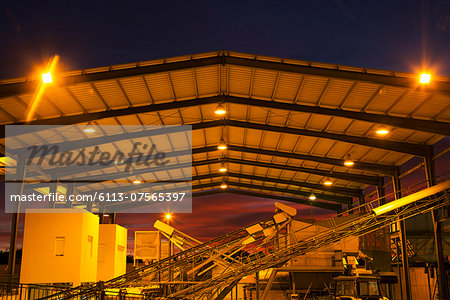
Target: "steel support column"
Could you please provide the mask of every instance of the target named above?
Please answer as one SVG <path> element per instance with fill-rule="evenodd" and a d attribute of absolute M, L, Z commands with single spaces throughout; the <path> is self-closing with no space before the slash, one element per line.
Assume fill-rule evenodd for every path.
<path fill-rule="evenodd" d="M 57 198 L 56 196 L 57 192 L 57 186 L 58 182 L 57 178 L 52 178 L 49 186 L 49 190 L 50 196 L 52 193 L 55 197 L 54 199 L 56 200 Z M 53 208 L 56 206 L 56 201 L 50 202 L 50 207 Z"/>
<path fill-rule="evenodd" d="M 407 249 L 407 242 L 405 223 L 403 220 L 399 220 L 399 231 L 400 245 L 402 257 L 402 265 L 401 288 L 403 291 L 402 296 L 407 300 L 411 300 L 410 278 L 409 275 L 409 265 Z M 398 168 L 394 177 L 393 175 L 393 185 L 394 189 L 395 199 L 401 198 L 401 183 L 399 175 L 400 175 Z"/>
<path fill-rule="evenodd" d="M 20 200 L 17 204 L 13 204 L 17 212 L 12 213 L 10 243 L 8 261 L 8 273 L 13 279 L 15 272 L 16 257 L 17 243 L 17 234 L 18 230 L 20 205 Z M 19 157 L 17 161 L 16 174 L 16 183 L 17 195 L 22 195 L 24 182 L 24 179 L 26 175 L 26 160 Z"/>
<path fill-rule="evenodd" d="M 437 276 L 440 299 L 450 299 L 450 295 L 448 283 L 448 279 L 446 275 L 446 270 L 444 260 L 444 255 L 442 245 L 442 233 L 441 222 L 439 222 L 439 210 L 435 210 L 430 212 L 432 218 L 436 252 L 437 268 L 438 276 Z M 431 146 L 425 158 L 425 167 L 427 182 L 429 187 L 435 185 L 436 183 L 435 163 L 433 159 L 433 152 Z"/>
<path fill-rule="evenodd" d="M 115 224 L 116 214 L 117 213 L 111 213 L 109 214 L 110 220 L 110 224 Z"/>
<path fill-rule="evenodd" d="M 382 205 L 386 203 L 385 195 L 384 184 L 384 179 L 382 176 L 380 179 L 380 183 L 377 187 L 377 196 L 379 200 L 380 198 L 380 204 Z"/>

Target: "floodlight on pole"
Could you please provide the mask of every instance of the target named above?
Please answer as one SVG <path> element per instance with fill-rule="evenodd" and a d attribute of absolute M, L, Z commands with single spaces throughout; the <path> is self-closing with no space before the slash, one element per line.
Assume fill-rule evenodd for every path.
<path fill-rule="evenodd" d="M 431 75 L 426 73 L 422 73 L 420 76 L 419 82 L 422 84 L 429 84 L 431 81 Z"/>

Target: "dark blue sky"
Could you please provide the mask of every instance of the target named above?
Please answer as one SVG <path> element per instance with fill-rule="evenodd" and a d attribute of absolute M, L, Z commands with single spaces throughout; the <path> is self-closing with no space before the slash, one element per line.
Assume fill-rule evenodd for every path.
<path fill-rule="evenodd" d="M 374 1 L 345 1 L 341 0 L 319 1 L 114 1 L 3 1 L 0 10 L 0 66 L 0 79 L 21 76 L 30 73 L 35 65 L 46 63 L 51 55 L 59 54 L 66 69 L 86 68 L 223 49 L 315 61 L 413 72 L 415 67 L 420 67 L 424 59 L 429 65 L 437 66 L 441 75 L 450 75 L 450 0 Z"/>

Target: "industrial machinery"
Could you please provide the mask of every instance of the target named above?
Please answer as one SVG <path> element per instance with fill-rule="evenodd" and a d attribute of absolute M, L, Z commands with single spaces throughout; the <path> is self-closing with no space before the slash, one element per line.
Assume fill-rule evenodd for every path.
<path fill-rule="evenodd" d="M 161 260 L 142 267 L 116 278 L 103 282 L 98 282 L 77 287 L 50 296 L 44 299 L 86 299 L 100 295 L 111 289 L 140 288 L 143 295 L 149 299 L 223 299 L 242 278 L 270 268 L 280 267 L 292 258 L 325 248 L 342 239 L 351 236 L 360 236 L 405 219 L 450 205 L 449 191 L 450 187 L 450 180 L 439 184 L 383 205 L 378 199 L 326 220 L 329 229 L 308 238 L 300 240 L 295 238 L 295 232 L 289 232 L 288 225 L 296 214 L 296 210 L 281 203 L 276 204 L 276 213 L 272 218 L 258 222 L 252 225 L 200 244 L 181 235 L 170 226 L 160 229 L 170 238 L 177 241 L 185 250 Z M 373 290 L 376 277 L 366 278 L 359 276 L 359 278 L 350 279 L 342 277 L 336 281 L 342 288 L 352 284 L 360 294 L 366 288 Z M 355 217 L 342 220 L 341 215 L 355 214 Z M 214 274 L 210 271 L 214 265 L 220 271 Z M 342 295 L 340 299 L 351 299 Z"/>

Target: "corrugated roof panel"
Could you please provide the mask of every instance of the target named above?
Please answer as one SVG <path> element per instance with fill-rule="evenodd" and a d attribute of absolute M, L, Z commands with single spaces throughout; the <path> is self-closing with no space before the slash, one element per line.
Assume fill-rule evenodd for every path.
<path fill-rule="evenodd" d="M 18 120 L 25 120 L 26 116 L 26 111 L 25 107 L 20 104 L 19 103 L 19 102 L 12 97 L 8 97 L 6 98 L 2 98 L 1 101 L 1 105 L 2 109 L 9 113 L 11 115 Z"/>
<path fill-rule="evenodd" d="M 281 135 L 281 133 L 274 132 L 270 132 L 266 131 L 264 135 L 264 138 L 262 142 L 262 147 L 264 148 L 271 149 L 269 148 L 275 149 L 276 145 L 277 142 Z"/>
<path fill-rule="evenodd" d="M 153 74 L 145 75 L 145 79 L 149 88 L 151 94 L 156 104 L 157 103 L 168 102 L 173 100 L 173 95 L 171 90 L 169 78 L 167 73 L 159 73 Z"/>
<path fill-rule="evenodd" d="M 316 140 L 316 139 L 317 138 L 313 137 L 302 136 L 302 137 L 295 150 L 296 153 L 306 154 L 307 153 L 310 151 Z"/>
<path fill-rule="evenodd" d="M 375 152 L 375 150 L 366 155 L 363 161 L 366 162 L 370 162 L 375 163 L 377 162 L 386 156 L 389 152 L 390 151 L 378 149 Z"/>
<path fill-rule="evenodd" d="M 380 92 L 375 98 L 373 101 L 366 109 L 367 112 L 375 112 L 382 113 L 386 111 L 405 91 L 407 89 L 401 88 L 388 86 L 384 86 Z"/>
<path fill-rule="evenodd" d="M 410 142 L 415 143 L 428 143 L 428 139 L 429 140 L 435 135 L 429 133 L 420 131 L 416 131 L 409 139 Z"/>
<path fill-rule="evenodd" d="M 303 104 L 311 104 L 315 105 L 318 101 L 321 94 L 326 84 L 327 80 L 327 78 L 320 77 L 314 76 L 307 76 L 304 81 L 303 86 L 299 95 L 298 102 L 302 103 Z"/>
<path fill-rule="evenodd" d="M 413 117 L 431 119 L 438 115 L 438 120 L 450 122 L 450 111 L 445 112 L 444 109 L 450 105 L 450 97 L 440 96 L 441 95 L 436 95 L 429 101 L 421 107 L 414 113 Z"/>
<path fill-rule="evenodd" d="M 351 119 L 335 117 L 333 117 L 328 127 L 327 132 L 334 133 L 343 133 L 348 126 L 349 126 L 352 121 Z"/>
<path fill-rule="evenodd" d="M 355 87 L 351 94 L 342 108 L 344 109 L 361 110 L 366 104 L 374 94 L 379 87 L 380 86 L 375 84 L 363 83 L 361 82 Z"/>
<path fill-rule="evenodd" d="M 322 131 L 328 123 L 332 117 L 333 116 L 319 115 L 312 114 L 308 125 L 308 129 L 316 131 Z"/>
<path fill-rule="evenodd" d="M 129 107 L 130 105 L 121 89 L 116 81 L 110 80 L 105 81 L 97 81 L 93 83 L 106 103 L 107 103 L 110 108 L 118 108 Z"/>
<path fill-rule="evenodd" d="M 61 88 L 47 88 L 45 94 L 63 113 L 67 115 L 80 113 L 82 108 L 80 106 L 69 94 L 65 89 Z"/>
<path fill-rule="evenodd" d="M 244 135 L 245 129 L 241 128 L 233 128 L 233 130 L 229 130 L 228 139 L 229 143 L 232 144 L 242 144 L 244 139 Z"/>
<path fill-rule="evenodd" d="M 209 95 L 214 95 L 219 93 L 219 66 L 212 66 L 208 67 L 204 67 L 195 69 L 196 75 L 198 92 L 200 96 Z"/>
<path fill-rule="evenodd" d="M 258 130 L 248 129 L 248 131 L 245 142 L 246 146 L 253 147 L 259 147 L 260 142 L 261 138 L 262 132 Z M 270 148 L 273 150 L 273 147 Z"/>
<path fill-rule="evenodd" d="M 398 163 L 401 161 L 406 159 L 413 158 L 413 156 L 411 155 L 407 155 L 400 153 L 396 152 L 392 152 L 388 155 L 387 155 L 379 161 L 379 162 L 383 164 L 394 165 L 399 165 L 402 163 Z"/>
<path fill-rule="evenodd" d="M 291 112 L 287 126 L 297 128 L 304 128 L 309 118 L 310 114 L 310 113 L 295 112 Z"/>
<path fill-rule="evenodd" d="M 275 99 L 280 100 L 285 100 L 288 102 L 292 102 L 296 96 L 297 91 L 302 80 L 303 76 L 298 74 L 285 73 L 281 72 L 279 76 L 278 84 L 275 95 Z"/>
<path fill-rule="evenodd" d="M 271 99 L 274 92 L 275 85 L 277 76 L 277 72 L 258 69 L 255 69 L 252 92 L 251 96 L 253 96 L 267 99 Z"/>
<path fill-rule="evenodd" d="M 390 113 L 392 115 L 403 116 L 407 116 L 417 108 L 429 95 L 428 93 L 418 92 L 410 92 L 403 98 L 393 108 Z"/>
<path fill-rule="evenodd" d="M 245 105 L 236 104 L 228 103 L 227 106 L 227 110 L 228 108 L 227 114 L 230 119 L 243 120 L 247 119 L 246 118 L 247 110 L 247 106 Z"/>
<path fill-rule="evenodd" d="M 175 90 L 175 95 L 177 99 L 190 98 L 195 98 L 197 94 L 196 88 L 195 87 L 194 74 L 192 69 L 187 69 L 189 70 L 184 70 L 180 71 L 170 72 L 170 76 L 173 86 L 174 92 Z"/>
<path fill-rule="evenodd" d="M 201 116 L 200 111 L 197 106 L 190 106 L 192 107 L 187 107 L 180 109 L 182 120 L 183 121 L 178 124 L 175 125 L 187 125 L 191 123 L 197 123 L 201 122 Z"/>
<path fill-rule="evenodd" d="M 286 123 L 286 121 L 289 114 L 290 113 L 285 111 L 283 112 L 278 112 L 279 110 L 270 109 L 268 120 L 269 125 L 284 126 Z"/>
<path fill-rule="evenodd" d="M 330 149 L 333 145 L 333 140 L 323 139 L 318 139 L 318 141 L 315 146 L 311 154 L 313 155 L 320 156 L 324 156 Z"/>
<path fill-rule="evenodd" d="M 293 135 L 287 134 L 283 134 L 279 144 L 277 148 L 281 151 L 288 152 L 292 150 L 298 137 Z"/>
<path fill-rule="evenodd" d="M 354 121 L 351 126 L 349 130 L 348 129 L 347 134 L 352 135 L 359 136 L 363 136 L 367 133 L 370 136 L 374 136 L 378 138 L 380 137 L 375 134 L 375 128 L 371 129 L 371 128 L 375 124 L 363 121 Z"/>
<path fill-rule="evenodd" d="M 78 84 L 72 85 L 68 87 L 74 95 L 86 109 L 88 112 L 95 111 L 99 111 L 107 109 L 95 92 L 92 88 L 89 83 L 80 83 Z"/>
<path fill-rule="evenodd" d="M 198 114 L 202 116 L 203 116 L 203 120 L 206 121 L 216 120 L 220 119 L 214 112 L 217 106 L 217 104 L 207 104 L 209 105 L 205 105 L 197 106 Z M 227 112 L 230 112 L 229 104 L 227 104 L 225 105 Z M 201 110 L 201 115 L 200 113 Z"/>
<path fill-rule="evenodd" d="M 141 76 L 137 77 L 131 77 L 121 78 L 119 81 L 127 96 L 133 105 L 133 106 L 147 104 L 151 104 L 151 99 L 149 94 L 145 85 L 144 78 Z"/>
<path fill-rule="evenodd" d="M 320 106 L 329 107 L 336 107 L 340 105 L 352 86 L 354 82 L 333 79 L 328 86 L 326 91 L 320 104 Z"/>
<path fill-rule="evenodd" d="M 229 83 L 228 86 L 230 94 L 239 95 L 248 95 L 250 91 L 250 81 L 252 72 L 252 68 L 229 66 L 229 72 L 228 79 Z"/>
<path fill-rule="evenodd" d="M 36 107 L 36 111 L 35 111 L 40 117 L 44 118 L 57 117 L 61 116 L 61 114 L 55 106 L 51 104 L 47 97 L 44 95 L 41 99 Z M 20 99 L 24 102 L 29 106 L 31 106 L 32 100 L 34 95 L 32 94 L 26 94 L 19 97 L 18 98 Z"/>
<path fill-rule="evenodd" d="M 206 139 L 208 146 L 217 146 L 219 143 L 222 136 L 222 128 L 218 127 L 213 127 L 215 128 L 210 128 L 206 130 Z M 225 141 L 228 142 L 226 136 L 224 136 Z"/>
<path fill-rule="evenodd" d="M 268 113 L 269 109 L 263 107 L 251 106 L 249 110 L 249 119 L 253 122 L 261 123 L 265 123 Z M 248 101 L 251 102 L 251 99 Z"/>

